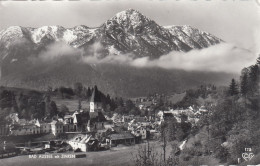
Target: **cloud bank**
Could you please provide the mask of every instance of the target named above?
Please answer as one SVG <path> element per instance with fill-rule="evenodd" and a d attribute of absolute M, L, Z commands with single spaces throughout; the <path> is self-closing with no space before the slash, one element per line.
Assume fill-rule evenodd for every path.
<path fill-rule="evenodd" d="M 104 63 L 111 64 L 118 64 L 127 65 L 140 68 L 145 68 L 157 67 L 167 69 L 179 69 L 189 71 L 198 71 L 215 72 L 238 73 L 245 67 L 251 65 L 256 61 L 256 57 L 253 53 L 248 50 L 242 49 L 237 47 L 232 44 L 224 43 L 209 47 L 204 49 L 198 50 L 192 50 L 188 52 L 178 52 L 174 51 L 162 56 L 158 59 L 151 59 L 148 57 L 135 58 L 130 54 L 110 54 L 106 56 L 102 55 L 102 50 L 104 49 L 100 43 L 95 43 L 91 46 L 89 48 L 87 52 L 82 49 L 76 49 L 64 43 L 56 43 L 47 47 L 46 51 L 41 52 L 38 57 L 36 61 L 45 62 L 55 62 L 66 59 L 72 61 L 79 63 L 94 64 L 100 64 Z"/>
<path fill-rule="evenodd" d="M 168 69 L 181 69 L 191 71 L 193 70 L 198 71 L 206 71 L 221 72 L 236 73 L 241 71 L 241 69 L 254 63 L 256 58 L 254 54 L 247 50 L 238 48 L 231 44 L 219 44 L 205 49 L 197 50 L 193 50 L 186 53 L 182 52 L 177 52 L 175 51 L 163 56 L 156 60 L 150 60 L 147 58 L 143 58 L 137 59 L 132 62 L 132 65 L 139 67 L 145 66 L 149 66 L 151 67 L 155 66 Z"/>

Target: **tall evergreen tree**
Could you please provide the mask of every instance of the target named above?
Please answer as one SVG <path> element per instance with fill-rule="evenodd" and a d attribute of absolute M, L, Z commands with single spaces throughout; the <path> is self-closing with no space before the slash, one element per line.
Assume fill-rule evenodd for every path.
<path fill-rule="evenodd" d="M 47 94 L 46 93 L 44 97 L 45 107 L 45 116 L 50 116 L 50 101 L 51 103 L 50 96 Z"/>
<path fill-rule="evenodd" d="M 78 103 L 78 110 L 81 110 L 82 109 L 81 100 L 79 98 Z"/>
<path fill-rule="evenodd" d="M 82 83 L 78 82 L 77 81 L 74 85 L 74 93 L 79 97 L 81 97 L 82 93 L 84 87 L 83 87 Z"/>
<path fill-rule="evenodd" d="M 259 78 L 260 72 L 259 67 L 256 63 L 255 65 L 250 66 L 249 75 L 249 82 L 250 90 L 251 94 L 255 94 L 256 91 L 257 93 L 258 89 Z"/>
<path fill-rule="evenodd" d="M 240 92 L 242 96 L 246 96 L 248 92 L 249 88 L 248 81 L 248 77 L 247 73 L 245 73 L 241 76 L 240 91 Z"/>
<path fill-rule="evenodd" d="M 49 106 L 50 112 L 50 117 L 52 117 L 58 114 L 57 107 L 56 103 L 53 101 L 51 101 Z"/>
<path fill-rule="evenodd" d="M 238 94 L 239 93 L 238 88 L 238 86 L 235 80 L 236 79 L 232 79 L 231 83 L 229 87 L 229 94 L 230 96 L 234 96 Z"/>

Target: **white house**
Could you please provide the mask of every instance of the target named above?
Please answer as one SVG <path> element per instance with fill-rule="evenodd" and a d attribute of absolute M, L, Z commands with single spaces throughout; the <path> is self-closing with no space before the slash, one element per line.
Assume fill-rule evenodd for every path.
<path fill-rule="evenodd" d="M 73 138 L 68 142 L 71 146 L 73 149 L 74 150 L 80 149 L 82 152 L 87 152 L 88 150 L 88 145 L 89 147 L 88 143 L 92 141 L 92 143 L 95 139 L 90 135 L 86 135 L 80 134 L 78 135 Z"/>
<path fill-rule="evenodd" d="M 130 133 L 134 134 L 136 136 L 141 136 L 142 139 L 147 139 L 148 136 L 148 132 L 146 128 L 141 126 L 139 126 Z"/>

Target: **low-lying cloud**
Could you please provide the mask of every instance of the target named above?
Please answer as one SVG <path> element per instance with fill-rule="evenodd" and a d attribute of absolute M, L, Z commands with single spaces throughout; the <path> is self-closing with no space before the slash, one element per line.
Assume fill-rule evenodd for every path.
<path fill-rule="evenodd" d="M 238 48 L 231 44 L 220 44 L 203 49 L 199 50 L 193 50 L 186 53 L 182 52 L 178 52 L 174 51 L 155 60 L 149 60 L 147 57 L 143 58 L 137 59 L 132 62 L 132 65 L 139 67 L 145 66 L 149 66 L 151 67 L 155 66 L 168 69 L 181 69 L 191 71 L 191 70 L 202 71 L 226 72 L 237 73 L 243 68 L 254 63 L 256 58 L 254 54 L 247 50 Z"/>
<path fill-rule="evenodd" d="M 51 45 L 47 46 L 45 50 L 41 52 L 40 53 L 37 58 L 37 60 L 44 61 L 42 62 L 57 61 L 61 59 L 59 58 L 64 58 L 64 57 L 68 58 L 72 60 L 79 60 L 80 58 L 80 56 L 82 56 L 84 52 L 82 49 L 78 49 L 74 48 L 63 42 L 56 42 L 52 44 Z"/>
<path fill-rule="evenodd" d="M 44 62 L 60 60 L 61 56 L 64 60 L 64 57 L 70 60 L 78 63 L 97 64 L 103 63 L 116 64 L 120 64 L 127 65 L 140 68 L 145 68 L 158 67 L 166 69 L 180 69 L 188 71 L 205 71 L 216 72 L 239 73 L 242 68 L 246 67 L 253 64 L 256 59 L 256 55 L 249 51 L 244 49 L 238 48 L 231 44 L 225 43 L 220 44 L 203 49 L 199 50 L 192 50 L 188 52 L 180 52 L 174 51 L 162 56 L 158 59 L 151 59 L 148 57 L 135 58 L 130 54 L 110 54 L 106 56 L 102 55 L 102 51 L 103 49 L 101 43 L 96 43 L 89 47 L 89 51 L 87 52 L 82 49 L 76 49 L 63 43 L 56 43 L 46 48 L 48 49 L 40 53 L 37 59 Z"/>

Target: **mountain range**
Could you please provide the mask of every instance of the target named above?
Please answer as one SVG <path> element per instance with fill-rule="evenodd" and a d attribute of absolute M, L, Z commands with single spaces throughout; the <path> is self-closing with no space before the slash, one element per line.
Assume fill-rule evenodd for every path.
<path fill-rule="evenodd" d="M 70 86 L 75 82 L 81 82 L 86 85 L 98 84 L 104 92 L 108 92 L 116 95 L 131 96 L 144 95 L 149 92 L 165 91 L 174 91 L 205 82 L 214 82 L 221 84 L 230 79 L 230 74 L 216 73 L 217 77 L 212 76 L 212 73 L 190 72 L 179 70 L 169 70 L 157 68 L 148 68 L 142 69 L 129 66 L 125 66 L 112 64 L 99 64 L 77 63 L 67 57 L 62 57 L 57 61 L 44 62 L 35 64 L 32 60 L 38 57 L 48 50 L 50 46 L 56 43 L 62 43 L 67 45 L 73 49 L 79 50 L 78 54 L 85 57 L 98 55 L 99 60 L 110 55 L 129 55 L 133 58 L 149 57 L 149 59 L 157 59 L 164 55 L 174 51 L 188 52 L 193 49 L 203 49 L 220 43 L 224 41 L 208 33 L 187 25 L 179 26 L 161 26 L 134 9 L 129 9 L 118 13 L 98 27 L 92 28 L 82 25 L 76 26 L 72 28 L 65 28 L 61 26 L 45 26 L 38 28 L 15 26 L 0 31 L 0 52 L 1 74 L 1 85 L 43 89 L 50 85 L 53 86 Z M 74 57 L 75 52 L 67 53 L 65 49 L 65 54 L 72 54 L 68 56 Z M 200 74 L 201 78 L 197 78 Z M 202 78 L 206 78 L 202 82 Z"/>

